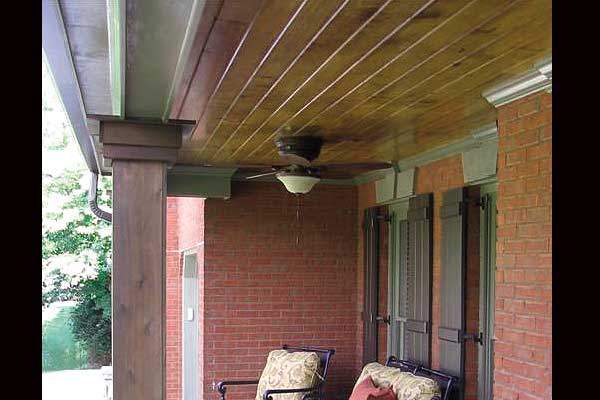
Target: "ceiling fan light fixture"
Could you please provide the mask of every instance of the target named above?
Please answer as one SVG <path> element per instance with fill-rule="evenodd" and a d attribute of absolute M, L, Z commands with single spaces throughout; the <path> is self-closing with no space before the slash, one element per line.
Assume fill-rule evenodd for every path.
<path fill-rule="evenodd" d="M 289 192 L 295 194 L 306 194 L 312 189 L 314 185 L 320 181 L 320 178 L 313 176 L 301 174 L 285 173 L 278 173 L 276 176 L 284 185 Z"/>

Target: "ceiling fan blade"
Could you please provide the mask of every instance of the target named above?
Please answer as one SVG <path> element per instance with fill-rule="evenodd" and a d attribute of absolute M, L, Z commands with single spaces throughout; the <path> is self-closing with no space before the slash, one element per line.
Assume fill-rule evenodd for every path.
<path fill-rule="evenodd" d="M 330 169 L 341 169 L 364 170 L 373 170 L 391 168 L 393 165 L 390 163 L 384 162 L 367 163 L 359 163 L 337 164 L 325 164 L 321 166 Z"/>
<path fill-rule="evenodd" d="M 271 165 L 250 164 L 235 164 L 234 167 L 243 170 L 253 170 L 251 169 L 258 170 L 273 169 L 277 166 Z"/>
<path fill-rule="evenodd" d="M 253 179 L 266 176 L 274 175 L 278 173 L 279 171 L 278 169 L 277 171 L 273 171 L 266 173 L 259 174 L 251 176 L 246 177 L 247 180 Z"/>

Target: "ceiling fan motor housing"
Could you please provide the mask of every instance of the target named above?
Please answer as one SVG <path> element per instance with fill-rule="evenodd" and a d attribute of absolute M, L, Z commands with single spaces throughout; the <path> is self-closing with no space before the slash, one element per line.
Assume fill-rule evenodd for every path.
<path fill-rule="evenodd" d="M 284 157 L 289 156 L 299 157 L 310 162 L 318 158 L 323 142 L 322 138 L 315 136 L 288 136 L 278 138 L 275 142 L 279 155 Z"/>

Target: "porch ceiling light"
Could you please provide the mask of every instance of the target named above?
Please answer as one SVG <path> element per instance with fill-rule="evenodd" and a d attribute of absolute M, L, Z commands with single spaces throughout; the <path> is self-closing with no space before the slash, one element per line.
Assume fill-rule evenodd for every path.
<path fill-rule="evenodd" d="M 294 194 L 306 194 L 312 189 L 314 185 L 320 181 L 321 178 L 301 173 L 297 173 L 279 172 L 276 176 L 284 185 L 288 191 Z"/>

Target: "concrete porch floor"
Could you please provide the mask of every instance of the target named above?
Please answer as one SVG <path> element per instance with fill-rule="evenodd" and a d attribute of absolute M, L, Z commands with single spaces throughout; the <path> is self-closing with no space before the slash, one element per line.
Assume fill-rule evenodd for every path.
<path fill-rule="evenodd" d="M 71 370 L 48 372 L 42 374 L 42 400 L 79 400 L 83 399 L 92 400 L 104 400 L 104 381 L 100 369 L 92 369 L 90 370 Z"/>

